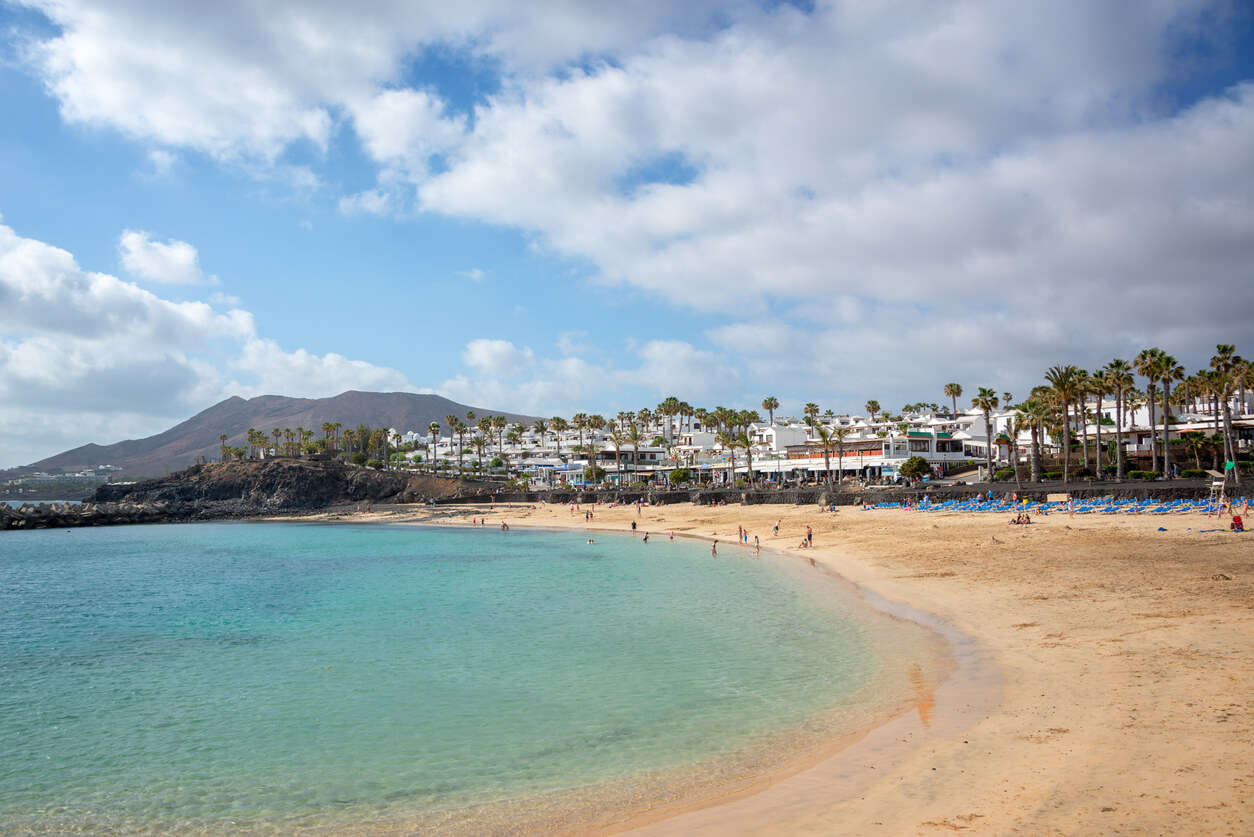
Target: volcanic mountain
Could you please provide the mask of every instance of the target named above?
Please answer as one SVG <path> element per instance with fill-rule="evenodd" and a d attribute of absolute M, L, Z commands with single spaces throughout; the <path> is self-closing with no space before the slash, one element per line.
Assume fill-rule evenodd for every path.
<path fill-rule="evenodd" d="M 319 439 L 323 423 L 339 423 L 346 429 L 364 425 L 374 428 L 392 428 L 403 434 L 412 431 L 426 436 L 429 423 L 439 422 L 445 435 L 448 431 L 445 421 L 447 414 L 463 417 L 471 410 L 478 416 L 504 415 L 510 422 L 532 423 L 536 418 L 463 405 L 434 394 L 388 393 L 349 391 L 330 398 L 307 399 L 268 395 L 247 399 L 232 397 L 163 432 L 144 439 L 124 441 L 108 445 L 88 444 L 36 462 L 28 467 L 53 473 L 112 465 L 123 469 L 120 475 L 128 479 L 158 476 L 191 466 L 199 456 L 214 462 L 221 457 L 221 435 L 226 434 L 228 445 L 247 446 L 247 431 L 252 428 L 268 434 L 274 429 L 311 429 Z"/>

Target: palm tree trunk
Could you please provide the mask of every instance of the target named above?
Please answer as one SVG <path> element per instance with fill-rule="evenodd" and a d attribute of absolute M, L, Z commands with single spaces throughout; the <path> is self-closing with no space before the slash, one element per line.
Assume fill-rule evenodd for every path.
<path fill-rule="evenodd" d="M 1041 482 L 1040 432 L 1041 428 L 1040 424 L 1034 422 L 1031 427 L 1032 460 L 1031 467 L 1031 481 L 1036 484 Z"/>
<path fill-rule="evenodd" d="M 1096 478 L 1100 480 L 1103 476 L 1102 465 L 1102 445 L 1101 438 L 1102 416 L 1101 407 L 1102 409 L 1103 394 L 1098 391 L 1097 396 L 1096 419 L 1096 448 L 1095 452 L 1096 472 Z"/>
<path fill-rule="evenodd" d="M 1237 444 L 1232 431 L 1233 427 L 1230 400 L 1225 394 L 1223 405 L 1224 429 L 1225 448 L 1228 455 L 1228 461 L 1235 463 L 1237 458 Z M 1236 485 L 1240 486 L 1240 475 L 1239 470 L 1234 463 L 1233 473 Z"/>
<path fill-rule="evenodd" d="M 1169 427 L 1170 413 L 1170 384 L 1165 376 L 1163 381 L 1163 475 L 1167 480 L 1172 478 L 1170 462 L 1170 431 Z"/>
<path fill-rule="evenodd" d="M 1063 405 L 1063 421 L 1062 426 L 1064 455 L 1063 476 L 1064 485 L 1069 482 L 1070 448 L 1069 406 L 1064 400 Z"/>
<path fill-rule="evenodd" d="M 1149 428 L 1151 432 L 1151 471 L 1158 471 L 1157 446 L 1157 438 L 1155 422 L 1155 388 L 1152 383 L 1147 386 L 1147 403 L 1149 414 Z"/>
<path fill-rule="evenodd" d="M 1125 476 L 1124 454 L 1122 436 L 1122 429 L 1124 405 L 1124 396 L 1121 388 L 1116 390 L 1116 480 L 1122 482 Z"/>
<path fill-rule="evenodd" d="M 1082 428 L 1082 460 L 1084 469 L 1089 467 L 1088 453 L 1089 447 L 1088 442 L 1087 417 L 1085 405 L 1083 396 L 1077 401 L 1077 416 Z"/>

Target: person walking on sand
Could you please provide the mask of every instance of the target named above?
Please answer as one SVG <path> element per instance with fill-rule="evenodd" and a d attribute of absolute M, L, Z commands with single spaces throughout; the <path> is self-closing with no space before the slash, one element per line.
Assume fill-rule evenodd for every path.
<path fill-rule="evenodd" d="M 760 542 L 758 536 L 755 535 L 754 543 L 755 545 L 755 550 L 754 552 L 756 558 L 760 555 Z"/>
<path fill-rule="evenodd" d="M 813 547 L 813 540 L 812 529 L 810 525 L 806 525 L 806 541 L 808 547 Z"/>
<path fill-rule="evenodd" d="M 778 519 L 773 526 L 773 536 L 778 537 L 779 528 L 782 521 L 782 519 Z"/>

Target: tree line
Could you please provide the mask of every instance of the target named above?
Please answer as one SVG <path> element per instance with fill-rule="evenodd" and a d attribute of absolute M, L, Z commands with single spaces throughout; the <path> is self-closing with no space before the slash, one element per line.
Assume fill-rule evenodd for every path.
<path fill-rule="evenodd" d="M 1146 405 L 1149 413 L 1151 473 L 1160 472 L 1171 475 L 1173 446 L 1168 443 L 1173 406 L 1214 415 L 1214 434 L 1186 433 L 1177 441 L 1200 463 L 1200 452 L 1209 444 L 1214 459 L 1238 460 L 1231 405 L 1234 398 L 1254 386 L 1254 364 L 1237 355 L 1233 344 L 1219 344 L 1207 367 L 1189 375 L 1175 358 L 1157 347 L 1143 350 L 1131 361 L 1119 357 L 1091 372 L 1070 364 L 1051 366 L 1026 398 L 1016 403 L 1011 393 L 980 386 L 969 404 L 982 413 L 987 438 L 985 465 L 992 475 L 994 450 L 1005 444 L 1012 465 L 1017 438 L 1026 432 L 1030 440 L 1030 480 L 1040 482 L 1043 476 L 1042 447 L 1051 438 L 1062 446 L 1062 479 L 1070 481 L 1073 443 L 1080 442 L 1083 467 L 1089 472 L 1127 478 L 1123 436 L 1126 417 Z M 668 447 L 677 465 L 691 464 L 674 447 L 674 434 L 702 428 L 730 453 L 729 473 L 735 472 L 737 451 L 743 451 L 752 474 L 754 442 L 750 426 L 762 421 L 760 412 L 723 407 L 696 408 L 672 395 L 653 407 L 618 412 L 613 418 L 580 411 L 568 420 L 560 416 L 536 419 L 529 427 L 500 415 L 446 415 L 443 423 L 429 422 L 428 466 L 435 468 L 434 451 L 443 427 L 457 440 L 457 472 L 462 474 L 465 448 L 471 447 L 481 468 L 487 453 L 495 447 L 495 468 L 507 465 L 506 442 L 518 447 L 529 428 L 543 452 L 551 436 L 558 456 L 568 430 L 579 433 L 570 453 L 594 454 L 597 445 L 585 442 L 585 434 L 602 436 L 614 448 L 617 467 L 622 472 L 622 449 L 631 448 L 635 466 L 642 446 Z M 390 430 L 365 426 L 345 429 L 340 422 L 323 422 L 320 436 L 306 428 L 248 429 L 245 446 L 228 446 L 226 434 L 220 437 L 223 460 L 274 456 L 333 455 L 361 464 L 384 465 L 424 445 L 403 440 Z M 842 474 L 845 441 L 855 429 L 836 421 L 835 413 L 809 401 L 802 409 L 809 440 L 822 447 L 827 472 L 834 454 Z M 924 402 L 907 404 L 895 415 L 873 399 L 864 405 L 872 423 L 896 424 L 904 436 L 909 424 L 905 416 L 929 410 L 940 414 L 940 404 Z M 942 388 L 955 418 L 964 387 L 951 381 Z M 1007 431 L 993 438 L 993 412 L 1009 412 Z M 772 426 L 780 401 L 769 395 L 760 404 Z M 1102 465 L 1104 425 L 1115 438 Z M 1115 419 L 1103 416 L 1107 403 L 1114 409 Z M 1094 443 L 1090 446 L 1089 424 L 1095 425 Z"/>

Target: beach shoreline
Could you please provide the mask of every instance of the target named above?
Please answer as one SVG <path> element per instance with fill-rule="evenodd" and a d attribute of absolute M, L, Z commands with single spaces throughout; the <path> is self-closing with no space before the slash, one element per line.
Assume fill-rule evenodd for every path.
<path fill-rule="evenodd" d="M 1130 516 L 1052 515 L 1027 526 L 1007 525 L 1008 515 L 841 508 L 836 514 L 790 506 L 601 506 L 475 506 L 390 507 L 367 514 L 341 511 L 324 519 L 466 525 L 475 517 L 488 523 L 629 532 L 684 535 L 720 540 L 720 555 L 751 556 L 753 549 L 732 544 L 740 525 L 767 546 L 833 571 L 873 596 L 930 614 L 972 641 L 982 672 L 997 671 L 1002 689 L 990 706 L 937 689 L 931 729 L 924 729 L 918 712 L 899 716 L 823 762 L 723 804 L 665 813 L 666 819 L 585 833 L 680 834 L 852 834 L 1249 833 L 1254 830 L 1254 804 L 1246 797 L 1254 778 L 1254 610 L 1247 541 L 1207 515 Z M 798 549 L 806 525 L 814 527 L 815 549 Z M 779 538 L 770 533 L 775 520 L 782 522 Z"/>

